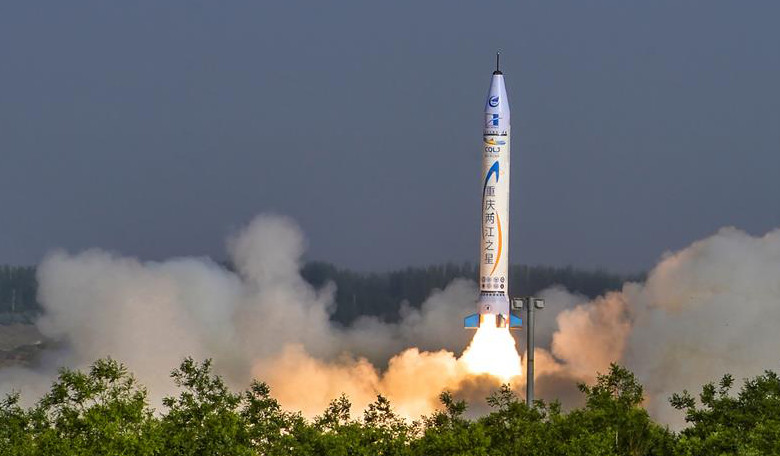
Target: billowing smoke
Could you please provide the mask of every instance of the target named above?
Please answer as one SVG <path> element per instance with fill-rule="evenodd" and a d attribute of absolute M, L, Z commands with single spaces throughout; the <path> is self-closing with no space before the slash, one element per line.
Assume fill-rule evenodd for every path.
<path fill-rule="evenodd" d="M 147 386 L 156 402 L 174 389 L 168 373 L 186 357 L 213 358 L 215 367 L 235 388 L 245 387 L 253 377 L 268 382 L 283 405 L 312 415 L 322 412 L 330 401 L 345 393 L 359 411 L 380 393 L 390 398 L 401 413 L 414 418 L 435 408 L 437 395 L 444 389 L 456 390 L 470 376 L 455 354 L 465 347 L 472 333 L 460 329 L 460 317 L 473 309 L 477 294 L 473 282 L 458 279 L 442 291 L 436 291 L 420 309 L 404 308 L 399 324 L 386 324 L 374 318 L 362 318 L 349 328 L 336 327 L 328 320 L 334 305 L 334 286 L 315 289 L 300 276 L 300 260 L 304 250 L 304 238 L 297 225 L 282 216 L 260 216 L 227 243 L 235 273 L 206 258 L 185 258 L 146 263 L 94 249 L 74 255 L 59 251 L 46 257 L 38 268 L 39 299 L 46 311 L 36 324 L 44 335 L 60 344 L 60 349 L 47 354 L 44 365 L 37 370 L 11 369 L 0 372 L 0 389 L 22 388 L 24 393 L 38 394 L 48 388 L 56 366 L 86 367 L 96 359 L 109 356 L 122 361 Z M 483 378 L 481 393 L 498 384 L 497 379 Z"/>
<path fill-rule="evenodd" d="M 756 375 L 767 369 L 778 370 L 780 366 L 780 340 L 778 329 L 780 318 L 780 230 L 775 230 L 761 237 L 754 237 L 733 228 L 727 228 L 709 238 L 695 243 L 688 248 L 666 256 L 652 272 L 644 286 L 628 286 L 622 294 L 634 310 L 634 328 L 629 337 L 625 356 L 628 364 L 647 384 L 652 402 L 652 408 L 657 414 L 666 415 L 669 409 L 663 406 L 670 393 L 685 388 L 695 391 L 704 382 L 718 379 L 723 373 L 730 372 L 738 379 Z"/>
<path fill-rule="evenodd" d="M 549 373 L 553 384 L 567 390 L 566 378 L 590 381 L 596 371 L 604 372 L 612 361 L 621 362 L 634 371 L 645 386 L 650 412 L 663 422 L 678 426 L 682 424 L 682 415 L 667 404 L 671 394 L 686 389 L 696 393 L 704 383 L 718 380 L 724 373 L 731 373 L 738 379 L 754 376 L 768 369 L 778 370 L 780 358 L 780 338 L 777 331 L 780 318 L 780 230 L 775 230 L 761 237 L 755 237 L 733 228 L 724 228 L 717 233 L 677 252 L 665 254 L 643 284 L 627 282 L 621 292 L 609 293 L 591 302 L 559 289 L 545 291 L 549 309 L 562 304 L 555 318 L 556 326 L 550 337 L 550 354 L 545 349 L 542 375 Z M 550 391 L 543 378 L 537 382 L 553 396 L 562 391 Z"/>
<path fill-rule="evenodd" d="M 246 386 L 252 377 L 267 381 L 284 406 L 312 415 L 322 412 L 328 402 L 344 392 L 359 410 L 382 392 L 402 414 L 414 418 L 435 408 L 437 394 L 446 388 L 472 400 L 483 397 L 500 382 L 491 377 L 471 375 L 459 358 L 474 333 L 460 330 L 462 316 L 473 311 L 477 293 L 474 282 L 457 279 L 444 290 L 434 292 L 420 309 L 403 308 L 400 323 L 390 324 L 365 316 L 346 329 L 328 321 L 334 305 L 334 286 L 315 289 L 300 277 L 299 267 L 306 243 L 297 225 L 285 217 L 260 216 L 229 241 L 228 246 L 235 273 L 206 258 L 186 258 L 146 263 L 97 250 L 72 255 L 60 251 L 50 255 L 39 265 L 39 298 L 46 311 L 37 323 L 39 330 L 60 345 L 47 353 L 38 369 L 6 369 L 0 372 L 0 390 L 20 389 L 33 396 L 48 388 L 56 366 L 84 367 L 96 359 L 109 355 L 126 363 L 157 399 L 173 391 L 168 374 L 185 356 L 214 359 L 215 367 L 236 389 Z M 693 390 L 729 371 L 739 379 L 778 367 L 780 347 L 776 324 L 780 319 L 780 230 L 757 238 L 735 229 L 725 229 L 678 252 L 666 254 L 643 283 L 626 283 L 622 289 L 590 301 L 558 287 L 543 291 L 548 307 L 537 315 L 537 395 L 546 399 L 560 398 L 566 406 L 582 400 L 575 383 L 593 380 L 597 371 L 605 372 L 610 362 L 622 362 L 637 373 L 647 390 L 649 410 L 667 423 L 679 423 L 681 416 L 666 406 L 668 395 L 684 388 Z M 521 392 L 524 380 L 521 376 L 514 386 Z"/>

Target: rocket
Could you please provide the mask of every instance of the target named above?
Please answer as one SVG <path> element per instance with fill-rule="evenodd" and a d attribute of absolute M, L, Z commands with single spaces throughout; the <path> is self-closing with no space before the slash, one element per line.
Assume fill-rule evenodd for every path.
<path fill-rule="evenodd" d="M 494 319 L 497 327 L 519 328 L 523 325 L 521 319 L 510 312 L 508 273 L 509 267 L 509 214 L 510 148 L 511 131 L 510 124 L 510 111 L 504 78 L 499 66 L 499 54 L 496 54 L 496 69 L 493 73 L 485 107 L 485 119 L 483 128 L 481 190 L 481 220 L 479 274 L 479 281 L 480 292 L 477 304 L 477 313 L 464 318 L 464 328 L 479 328 L 485 321 L 492 325 Z"/>

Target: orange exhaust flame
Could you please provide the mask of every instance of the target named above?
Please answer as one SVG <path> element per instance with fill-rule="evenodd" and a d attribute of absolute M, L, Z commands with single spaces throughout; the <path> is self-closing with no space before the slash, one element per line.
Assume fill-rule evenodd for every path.
<path fill-rule="evenodd" d="M 483 322 L 477 330 L 470 344 L 460 359 L 470 373 L 475 374 L 488 374 L 498 378 L 504 382 L 509 382 L 512 378 L 522 375 L 521 358 L 517 351 L 515 341 L 508 328 L 499 328 L 496 324 L 496 316 L 484 315 Z"/>

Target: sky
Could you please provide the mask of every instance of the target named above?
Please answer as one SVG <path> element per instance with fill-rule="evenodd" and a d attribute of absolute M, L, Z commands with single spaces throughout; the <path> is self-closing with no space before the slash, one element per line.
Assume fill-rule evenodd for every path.
<path fill-rule="evenodd" d="M 780 225 L 780 92 L 779 3 L 774 1 L 625 1 L 364 2 L 87 1 L 1 2 L 0 12 L 0 263 L 33 264 L 58 247 L 75 253 L 94 246 L 149 260 L 188 255 L 226 258 L 224 240 L 258 213 L 286 214 L 298 222 L 308 238 L 307 258 L 365 271 L 478 259 L 480 149 L 484 102 L 497 49 L 501 51 L 512 110 L 511 259 L 513 263 L 563 265 L 631 272 L 649 269 L 666 251 L 679 249 L 728 225 L 759 235 Z"/>

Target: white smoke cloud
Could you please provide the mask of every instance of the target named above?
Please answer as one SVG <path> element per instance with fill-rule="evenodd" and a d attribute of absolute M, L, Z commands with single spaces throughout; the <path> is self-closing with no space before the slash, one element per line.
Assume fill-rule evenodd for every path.
<path fill-rule="evenodd" d="M 636 310 L 634 328 L 629 337 L 626 361 L 645 383 L 651 399 L 651 409 L 668 422 L 680 414 L 672 412 L 666 404 L 671 393 L 686 389 L 697 392 L 703 383 L 719 379 L 725 373 L 731 373 L 738 379 L 757 375 L 768 369 L 777 370 L 780 366 L 780 338 L 777 333 L 780 322 L 780 230 L 775 230 L 761 237 L 755 237 L 733 228 L 724 228 L 714 235 L 678 252 L 667 254 L 649 276 L 646 284 L 625 289 L 623 293 Z"/>
<path fill-rule="evenodd" d="M 73 254 L 52 252 L 38 268 L 39 299 L 46 311 L 37 323 L 39 330 L 63 348 L 46 353 L 41 368 L 0 370 L 0 390 L 20 389 L 35 396 L 46 390 L 57 366 L 85 367 L 99 357 L 109 356 L 124 361 L 157 399 L 173 391 L 168 374 L 185 356 L 214 359 L 216 370 L 236 388 L 245 387 L 253 376 L 268 382 L 283 404 L 311 415 L 321 412 L 329 401 L 345 392 L 358 410 L 375 399 L 377 392 L 387 395 L 401 413 L 414 418 L 435 408 L 437 394 L 444 389 L 460 391 L 472 399 L 484 396 L 498 381 L 469 375 L 457 357 L 468 343 L 473 333 L 460 330 L 462 316 L 472 311 L 478 293 L 472 280 L 456 280 L 444 290 L 434 292 L 420 309 L 403 308 L 399 324 L 388 324 L 365 316 L 346 329 L 328 321 L 334 304 L 334 287 L 313 288 L 300 276 L 300 259 L 306 244 L 298 225 L 285 217 L 259 216 L 227 243 L 235 273 L 206 258 L 183 258 L 160 262 L 144 262 L 96 250 Z M 780 319 L 780 229 L 758 238 L 729 227 L 680 251 L 666 254 L 643 283 L 626 283 L 622 289 L 590 301 L 556 286 L 541 293 L 548 307 L 537 314 L 537 390 L 539 397 L 562 400 L 571 405 L 582 399 L 574 385 L 607 370 L 610 362 L 622 362 L 634 371 L 646 387 L 650 412 L 667 423 L 679 424 L 683 416 L 666 405 L 669 394 L 686 388 L 692 391 L 728 371 L 739 378 L 778 368 L 780 345 L 776 327 Z M 514 386 L 522 391 L 522 377 Z"/>
<path fill-rule="evenodd" d="M 227 243 L 235 273 L 206 258 L 183 258 L 160 262 L 142 262 L 95 249 L 74 255 L 56 251 L 45 258 L 38 269 L 39 299 L 45 311 L 36 324 L 44 335 L 66 347 L 56 359 L 35 371 L 19 369 L 0 372 L 0 389 L 22 388 L 40 394 L 52 379 L 55 365 L 84 368 L 98 358 L 109 356 L 122 361 L 149 388 L 155 403 L 174 390 L 168 374 L 184 357 L 213 358 L 216 370 L 235 388 L 245 387 L 254 376 L 269 383 L 284 405 L 314 414 L 322 412 L 329 401 L 344 393 L 350 396 L 358 411 L 375 399 L 378 392 L 399 400 L 396 408 L 414 418 L 433 409 L 438 394 L 445 388 L 455 388 L 467 373 L 450 349 L 462 350 L 471 334 L 459 329 L 462 316 L 473 309 L 477 293 L 472 282 L 459 279 L 442 291 L 436 291 L 420 309 L 405 308 L 399 324 L 385 324 L 374 318 L 362 318 L 349 328 L 337 327 L 328 320 L 334 305 L 334 286 L 315 289 L 300 276 L 300 259 L 306 243 L 297 225 L 286 217 L 259 216 Z"/>
<path fill-rule="evenodd" d="M 704 383 L 718 380 L 724 373 L 731 373 L 738 379 L 754 376 L 766 369 L 778 369 L 780 358 L 780 338 L 777 334 L 780 321 L 780 230 L 775 230 L 761 237 L 755 237 L 734 228 L 724 228 L 717 233 L 677 252 L 667 253 L 649 275 L 645 284 L 626 283 L 621 292 L 613 292 L 590 302 L 582 302 L 559 312 L 556 317 L 556 329 L 552 337 L 552 354 L 556 357 L 546 363 L 548 367 L 586 381 L 591 380 L 596 370 L 606 371 L 610 362 L 622 362 L 634 371 L 645 386 L 650 412 L 661 421 L 679 427 L 684 416 L 667 405 L 670 394 L 684 390 L 698 391 Z M 556 301 L 570 305 L 583 299 L 560 290 L 555 290 L 548 298 L 549 308 L 554 308 Z"/>
<path fill-rule="evenodd" d="M 561 311 L 556 318 L 558 328 L 553 335 L 551 349 L 553 355 L 564 362 L 569 372 L 579 378 L 588 378 L 598 370 L 602 370 L 612 362 L 621 359 L 625 348 L 625 341 L 632 327 L 627 314 L 627 304 L 620 293 L 610 293 L 592 302 Z"/>

